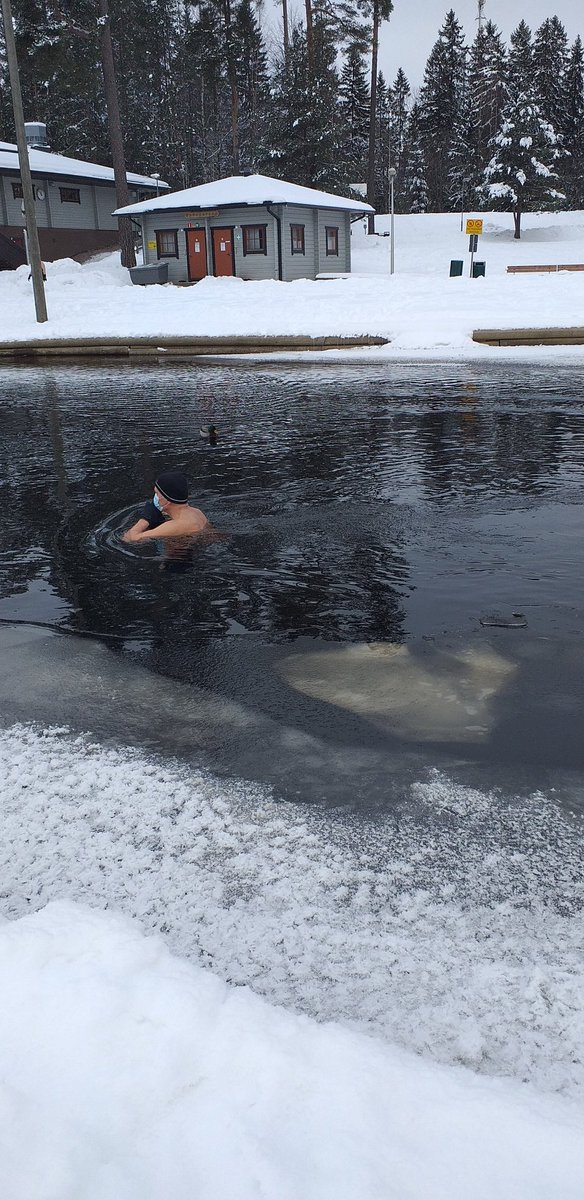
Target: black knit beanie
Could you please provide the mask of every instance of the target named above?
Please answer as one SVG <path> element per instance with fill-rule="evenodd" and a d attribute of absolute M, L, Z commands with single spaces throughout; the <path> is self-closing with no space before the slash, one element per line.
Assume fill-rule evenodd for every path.
<path fill-rule="evenodd" d="M 171 502 L 180 504 L 187 503 L 188 499 L 188 482 L 185 474 L 179 471 L 168 471 L 160 474 L 156 480 L 155 485 L 164 498 Z"/>

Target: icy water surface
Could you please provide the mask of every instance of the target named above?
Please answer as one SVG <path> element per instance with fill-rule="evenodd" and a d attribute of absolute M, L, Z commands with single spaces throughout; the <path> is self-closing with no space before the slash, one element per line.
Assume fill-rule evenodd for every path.
<path fill-rule="evenodd" d="M 148 719 L 149 685 L 142 684 L 143 720 L 118 692 L 114 714 L 96 714 L 91 688 L 74 708 L 79 726 L 136 738 L 140 744 L 181 752 L 196 741 L 214 767 L 274 783 L 294 797 L 375 803 L 387 793 L 387 775 L 413 756 L 432 765 L 490 763 L 491 781 L 510 764 L 527 787 L 543 778 L 539 768 L 553 768 L 577 806 L 582 798 L 582 629 L 584 429 L 583 374 L 570 369 L 441 365 L 328 368 L 188 365 L 184 366 L 23 368 L 2 371 L 1 453 L 0 618 L 33 621 L 104 638 L 104 643 L 159 679 L 175 680 L 254 713 L 256 738 L 230 720 L 218 743 L 211 718 L 204 736 L 193 707 Z M 193 497 L 222 536 L 215 543 L 196 547 L 187 571 L 169 570 L 161 548 L 123 546 L 119 536 L 151 493 L 156 473 L 172 466 L 188 471 Z M 0 697 L 7 713 L 28 714 L 23 650 L 21 686 Z M 324 739 L 337 762 L 333 773 L 315 761 L 309 771 L 311 739 Z M 45 700 L 56 719 L 70 720 L 70 706 L 62 688 Z M 289 753 L 261 734 L 271 723 L 289 729 Z M 219 429 L 216 447 L 199 435 L 211 421 Z M 31 651 L 31 690 L 43 706 Z M 50 655 L 74 658 L 73 648 L 51 645 Z"/>
<path fill-rule="evenodd" d="M 5 370 L 1 372 L 0 681 L 0 911 L 13 918 L 60 897 L 119 908 L 228 980 L 320 1018 L 346 1021 L 441 1060 L 582 1095 L 582 851 L 584 663 L 582 649 L 584 374 L 573 369 L 428 365 L 362 369 L 182 366 Z M 196 549 L 190 571 L 168 571 L 160 549 L 124 547 L 118 536 L 151 492 L 156 473 L 169 466 L 187 469 L 198 502 L 225 539 Z M 212 420 L 220 433 L 214 448 L 198 434 Z"/>

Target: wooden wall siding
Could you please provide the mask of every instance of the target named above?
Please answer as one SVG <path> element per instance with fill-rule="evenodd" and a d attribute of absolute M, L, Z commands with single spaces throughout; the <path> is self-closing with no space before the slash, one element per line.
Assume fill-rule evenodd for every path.
<path fill-rule="evenodd" d="M 95 222 L 92 189 L 91 185 L 80 184 L 76 181 L 57 181 L 51 180 L 49 184 L 48 193 L 50 216 L 50 222 L 53 228 L 70 228 L 83 229 L 94 228 Z M 74 188 L 79 190 L 80 196 L 80 203 L 61 202 L 60 188 Z"/>
<path fill-rule="evenodd" d="M 107 187 L 97 186 L 93 188 L 95 199 L 95 205 L 97 209 L 98 225 L 98 229 L 117 229 L 118 225 L 117 218 L 112 216 L 112 213 L 117 206 L 116 201 L 116 193 L 114 187 Z"/>
<path fill-rule="evenodd" d="M 303 278 L 315 278 L 319 272 L 350 272 L 350 244 L 351 226 L 349 213 L 337 210 L 322 210 L 282 205 L 273 207 L 281 219 L 282 249 L 282 276 L 285 281 Z M 213 228 L 234 228 L 235 274 L 245 280 L 278 279 L 278 263 L 277 225 L 274 217 L 264 206 L 245 207 L 222 211 L 218 217 L 203 219 L 190 218 L 191 227 L 208 227 L 209 274 L 212 274 L 211 232 Z M 188 273 L 185 230 L 189 222 L 185 210 L 147 213 L 141 217 L 145 250 L 144 262 L 157 262 L 157 252 L 155 247 L 149 249 L 147 244 L 156 242 L 156 230 L 177 230 L 179 257 L 166 259 L 169 269 L 169 281 L 176 284 L 188 282 Z M 265 224 L 267 228 L 267 254 L 243 255 L 243 236 L 241 228 L 245 224 Z M 305 255 L 292 255 L 290 227 L 293 223 L 305 226 Z M 338 227 L 338 256 L 326 256 L 326 230 L 327 225 Z"/>
<path fill-rule="evenodd" d="M 212 261 L 211 232 L 213 228 L 235 228 L 234 235 L 235 263 L 235 274 L 241 278 L 249 280 L 278 278 L 277 244 L 274 218 L 261 206 L 250 208 L 246 206 L 223 211 L 220 216 L 207 219 L 209 231 L 208 244 L 208 255 L 209 275 L 213 270 Z M 169 266 L 169 281 L 175 283 L 188 282 L 188 273 L 185 230 L 189 222 L 194 229 L 197 225 L 197 218 L 187 218 L 184 210 L 147 214 L 143 217 L 146 247 L 149 242 L 156 242 L 156 230 L 173 229 L 178 230 L 179 259 L 170 258 L 166 260 Z M 267 224 L 267 254 L 244 255 L 241 224 Z M 157 262 L 157 250 L 147 248 L 145 262 Z M 205 228 L 205 220 L 201 218 L 200 226 Z"/>
<path fill-rule="evenodd" d="M 286 206 L 283 208 L 282 231 L 283 279 L 290 281 L 302 278 L 315 278 L 317 273 L 318 227 L 317 216 L 318 210 L 300 207 Z M 295 224 L 304 225 L 305 249 L 305 255 L 292 254 L 290 226 Z"/>
<path fill-rule="evenodd" d="M 338 210 L 326 210 L 320 209 L 318 213 L 318 222 L 319 272 L 347 272 L 351 270 L 350 247 L 350 213 Z M 338 226 L 338 256 L 327 255 L 326 250 L 326 226 Z"/>
<path fill-rule="evenodd" d="M 43 180 L 35 176 L 33 180 L 35 188 L 43 189 L 46 197 L 43 201 L 37 199 L 36 206 L 37 222 L 40 228 L 117 230 L 117 219 L 111 215 L 116 206 L 115 187 L 79 183 L 75 180 Z M 0 224 L 8 226 L 22 226 L 21 201 L 13 197 L 12 183 L 17 181 L 17 176 L 0 176 Z M 59 187 L 79 187 L 81 204 L 62 203 Z"/>

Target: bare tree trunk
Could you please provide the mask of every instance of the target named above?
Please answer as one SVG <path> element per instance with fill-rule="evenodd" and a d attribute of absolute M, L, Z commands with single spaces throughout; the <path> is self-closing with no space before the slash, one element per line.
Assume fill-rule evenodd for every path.
<path fill-rule="evenodd" d="M 306 38 L 308 65 L 311 78 L 314 70 L 314 47 L 313 24 L 312 5 L 311 0 L 305 0 L 306 24 Z"/>
<path fill-rule="evenodd" d="M 287 69 L 289 61 L 289 49 L 290 45 L 289 40 L 288 0 L 282 0 L 283 30 L 284 56 L 284 65 Z"/>
<path fill-rule="evenodd" d="M 374 0 L 372 18 L 372 50 L 371 73 L 370 100 L 369 140 L 368 151 L 367 198 L 369 204 L 374 205 L 375 197 L 375 168 L 377 88 L 380 10 L 379 0 Z M 375 231 L 375 214 L 368 214 L 368 233 L 372 235 Z"/>
<path fill-rule="evenodd" d="M 521 212 L 518 208 L 517 210 L 513 210 L 514 228 L 514 240 L 520 240 L 520 234 Z"/>
<path fill-rule="evenodd" d="M 239 146 L 239 102 L 237 78 L 233 40 L 233 34 L 231 20 L 231 5 L 230 0 L 224 0 L 223 7 L 225 26 L 225 37 L 227 68 L 231 97 L 231 131 L 232 153 L 232 170 L 234 174 L 238 174 L 240 169 Z"/>
<path fill-rule="evenodd" d="M 98 0 L 99 20 L 99 34 L 107 113 L 116 191 L 117 208 L 126 206 L 129 202 L 129 197 L 115 71 L 108 0 Z M 124 267 L 135 267 L 134 243 L 131 219 L 127 217 L 119 217 L 118 222 L 121 250 L 121 262 Z"/>

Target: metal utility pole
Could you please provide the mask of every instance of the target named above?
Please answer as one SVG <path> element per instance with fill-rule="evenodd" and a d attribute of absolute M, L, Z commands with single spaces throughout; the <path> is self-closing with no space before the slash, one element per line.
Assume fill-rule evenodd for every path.
<path fill-rule="evenodd" d="M 395 255 L 394 251 L 395 247 L 394 234 L 394 183 L 397 172 L 396 168 L 390 167 L 388 170 L 390 189 L 390 274 L 393 275 L 395 268 Z"/>
<path fill-rule="evenodd" d="M 42 323 L 48 320 L 43 279 L 42 263 L 36 218 L 35 202 L 25 130 L 23 109 L 11 6 L 10 0 L 1 0 L 7 60 L 9 72 L 20 172 L 23 194 L 25 233 L 31 270 L 37 322 Z"/>

